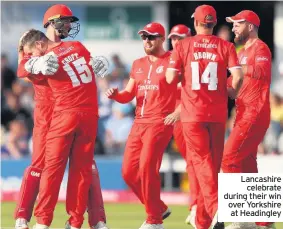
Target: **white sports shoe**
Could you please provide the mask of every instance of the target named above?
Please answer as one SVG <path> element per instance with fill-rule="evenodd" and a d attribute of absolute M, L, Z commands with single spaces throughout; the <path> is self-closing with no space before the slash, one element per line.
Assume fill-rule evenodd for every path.
<path fill-rule="evenodd" d="M 226 227 L 224 228 L 227 229 L 257 229 L 256 226 L 256 224 L 255 223 L 247 222 L 236 222 L 234 223 L 233 223 L 229 225 Z"/>
<path fill-rule="evenodd" d="M 92 226 L 91 229 L 109 229 L 104 222 L 100 221 L 99 221 L 96 226 Z"/>
<path fill-rule="evenodd" d="M 168 218 L 171 214 L 172 213 L 170 209 L 168 208 L 167 207 L 166 212 L 165 210 L 162 214 L 162 219 L 164 220 Z M 146 224 L 146 220 L 145 220 L 142 225 L 142 226 Z"/>
<path fill-rule="evenodd" d="M 276 229 L 275 225 L 273 222 L 271 225 L 265 226 L 257 226 L 257 229 Z"/>
<path fill-rule="evenodd" d="M 143 223 L 139 229 L 164 229 L 163 224 L 153 224 Z"/>
<path fill-rule="evenodd" d="M 171 215 L 172 212 L 171 211 L 168 207 L 165 212 L 162 213 L 162 218 L 163 220 L 167 218 Z"/>
<path fill-rule="evenodd" d="M 76 228 L 71 226 L 68 221 L 67 221 L 65 225 L 65 229 L 79 229 L 81 228 Z"/>
<path fill-rule="evenodd" d="M 28 221 L 26 219 L 22 218 L 18 218 L 17 220 L 16 218 L 15 229 L 29 229 L 28 225 Z"/>
<path fill-rule="evenodd" d="M 36 223 L 37 224 L 33 226 L 33 229 L 49 229 L 49 227 L 48 226 Z"/>
<path fill-rule="evenodd" d="M 195 205 L 193 206 L 192 206 L 190 214 L 188 216 L 185 221 L 186 224 L 191 224 L 195 229 L 196 227 L 195 220 L 196 216 L 197 206 Z"/>

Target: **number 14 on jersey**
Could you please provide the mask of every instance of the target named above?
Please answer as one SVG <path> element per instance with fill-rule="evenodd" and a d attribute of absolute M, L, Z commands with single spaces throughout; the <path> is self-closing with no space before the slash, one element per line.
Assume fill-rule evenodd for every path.
<path fill-rule="evenodd" d="M 217 90 L 218 79 L 217 76 L 217 66 L 218 66 L 217 62 L 209 62 L 201 76 L 200 78 L 199 63 L 200 62 L 191 62 L 192 78 L 192 90 L 200 90 L 201 86 L 201 82 L 203 84 L 208 84 L 208 90 L 214 91 Z"/>

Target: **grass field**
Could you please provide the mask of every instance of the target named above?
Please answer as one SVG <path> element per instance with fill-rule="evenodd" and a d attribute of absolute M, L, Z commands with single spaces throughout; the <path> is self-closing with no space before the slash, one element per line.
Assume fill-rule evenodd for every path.
<path fill-rule="evenodd" d="M 145 219 L 145 215 L 144 210 L 142 206 L 138 204 L 107 204 L 105 205 L 108 221 L 107 223 L 110 229 L 138 229 L 142 223 Z M 187 210 L 185 206 L 170 206 L 172 213 L 170 217 L 164 221 L 164 227 L 167 229 L 193 229 L 193 227 L 186 225 L 184 221 L 188 214 Z M 1 210 L 1 229 L 13 229 L 14 223 L 13 216 L 13 212 L 15 207 L 15 203 L 10 202 L 8 203 L 2 203 Z M 65 206 L 63 203 L 59 203 L 56 208 L 54 216 L 55 215 L 51 228 L 58 228 L 63 229 L 65 223 L 68 218 L 65 212 Z M 277 229 L 283 229 L 283 223 L 276 223 Z M 88 228 L 87 222 L 82 228 Z M 30 225 L 34 225 L 34 218 L 32 221 Z"/>

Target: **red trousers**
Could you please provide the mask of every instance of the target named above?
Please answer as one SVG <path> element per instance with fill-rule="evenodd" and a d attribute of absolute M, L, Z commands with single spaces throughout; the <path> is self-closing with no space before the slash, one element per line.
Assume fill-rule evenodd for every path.
<path fill-rule="evenodd" d="M 172 136 L 173 126 L 167 126 L 162 123 L 147 123 L 134 123 L 128 138 L 126 145 L 122 169 L 122 175 L 125 181 L 139 199 L 145 206 L 147 217 L 147 223 L 154 224 L 162 224 L 162 213 L 168 208 L 161 199 L 160 196 L 161 187 L 159 171 L 161 164 L 163 154 Z"/>
<path fill-rule="evenodd" d="M 254 123 L 241 117 L 236 117 L 235 124 L 229 137 L 225 145 L 224 149 L 224 153 L 222 163 L 222 169 L 224 173 L 258 173 L 257 160 L 257 152 L 258 146 L 262 141 L 269 126 L 270 122 L 270 115 L 261 115 Z M 271 223 L 262 222 L 260 223 L 256 223 L 257 225 L 266 226 Z"/>
<path fill-rule="evenodd" d="M 205 229 L 209 228 L 213 218 L 217 211 L 218 207 L 218 174 L 220 171 L 221 162 L 222 158 L 224 145 L 225 123 L 217 123 L 193 122 L 189 123 L 183 122 L 183 132 L 186 142 L 187 158 L 191 159 L 200 189 L 197 201 L 197 209 L 196 224 L 198 229 Z"/>
<path fill-rule="evenodd" d="M 47 137 L 45 156 L 45 165 L 41 177 L 39 192 L 38 203 L 35 209 L 35 215 L 37 219 L 37 223 L 50 226 L 53 219 L 53 213 L 58 199 L 59 191 L 68 159 L 69 159 L 69 172 L 67 189 L 66 206 L 67 212 L 70 216 L 69 222 L 71 226 L 79 228 L 82 226 L 84 218 L 83 216 L 87 208 L 88 195 L 92 180 L 92 166 L 98 118 L 94 112 L 73 111 L 54 112 Z"/>
<path fill-rule="evenodd" d="M 182 127 L 182 123 L 179 121 L 174 124 L 174 126 L 173 135 L 179 151 L 182 156 L 185 160 L 187 165 L 186 166 L 186 170 L 188 174 L 188 176 L 190 187 L 190 202 L 189 204 L 191 210 L 191 207 L 197 204 L 197 197 L 200 190 L 195 173 L 193 168 L 192 161 L 190 158 L 187 158 L 186 153 L 186 144 L 183 133 Z"/>
<path fill-rule="evenodd" d="M 38 195 L 40 179 L 41 179 L 41 174 L 44 167 L 45 154 L 46 138 L 51 122 L 54 105 L 53 102 L 49 104 L 36 104 L 34 111 L 34 117 L 33 140 L 33 151 L 31 160 L 31 164 L 25 171 L 20 191 L 19 197 L 15 211 L 14 215 L 15 219 L 19 218 L 23 218 L 30 222 L 32 214 L 37 195 Z"/>
<path fill-rule="evenodd" d="M 42 171 L 44 167 L 46 139 L 47 134 L 49 130 L 50 124 L 52 119 L 52 115 L 54 106 L 52 102 L 51 104 L 36 104 L 34 111 L 33 145 L 33 151 L 31 160 L 31 164 L 25 171 L 22 182 L 18 200 L 16 208 L 14 214 L 15 219 L 19 218 L 23 218 L 30 221 L 35 203 L 39 190 L 39 185 Z M 95 161 L 93 159 L 92 182 L 89 192 L 88 209 L 89 221 L 89 225 L 92 226 L 96 225 L 99 221 L 106 222 L 106 218 L 104 209 L 104 205 L 101 190 L 99 176 Z"/>
<path fill-rule="evenodd" d="M 257 150 L 258 146 L 262 141 L 269 126 L 270 118 L 260 119 L 256 122 L 252 122 L 248 120 L 242 119 L 238 119 L 236 116 L 235 124 L 229 137 L 226 143 L 224 148 L 224 152 L 222 164 L 222 168 L 223 172 L 228 173 L 258 173 L 257 162 Z"/>

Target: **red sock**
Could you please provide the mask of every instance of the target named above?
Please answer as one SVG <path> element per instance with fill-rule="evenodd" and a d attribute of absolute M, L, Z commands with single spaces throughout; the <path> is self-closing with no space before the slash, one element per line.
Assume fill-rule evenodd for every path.
<path fill-rule="evenodd" d="M 96 165 L 95 161 L 93 161 L 92 180 L 92 181 L 89 193 L 88 204 L 88 221 L 90 226 L 94 226 L 100 221 L 107 223 L 106 222 L 106 217 L 104 208 L 104 204 L 101 189 L 99 175 Z"/>
<path fill-rule="evenodd" d="M 274 224 L 271 222 L 256 222 L 256 225 L 259 226 L 268 226 Z"/>
<path fill-rule="evenodd" d="M 37 195 L 38 196 L 40 179 L 42 171 L 43 170 L 33 167 L 30 166 L 25 170 L 20 191 L 16 209 L 14 215 L 15 219 L 19 218 L 23 218 L 27 220 L 28 221 L 30 221 L 32 214 Z"/>

